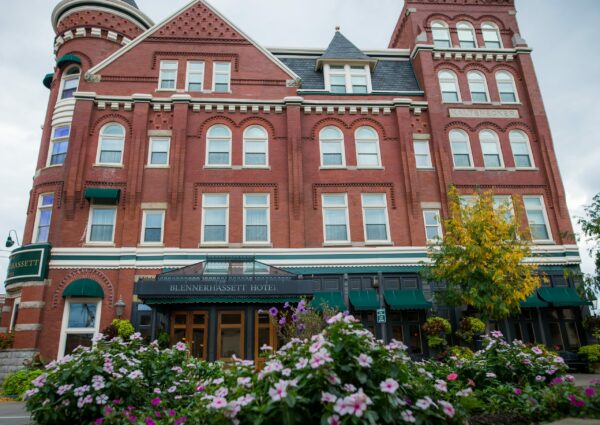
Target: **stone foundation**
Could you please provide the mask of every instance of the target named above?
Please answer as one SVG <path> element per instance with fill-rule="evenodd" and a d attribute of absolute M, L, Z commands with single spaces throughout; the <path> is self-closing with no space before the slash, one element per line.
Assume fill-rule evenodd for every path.
<path fill-rule="evenodd" d="M 2 384 L 6 376 L 11 373 L 24 368 L 23 362 L 27 360 L 31 360 L 33 356 L 37 354 L 38 350 L 28 349 L 7 349 L 3 350 L 0 350 L 0 385 Z"/>

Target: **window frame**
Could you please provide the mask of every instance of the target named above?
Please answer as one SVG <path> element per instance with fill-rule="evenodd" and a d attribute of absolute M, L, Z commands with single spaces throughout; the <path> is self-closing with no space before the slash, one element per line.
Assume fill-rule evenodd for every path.
<path fill-rule="evenodd" d="M 117 219 L 118 209 L 116 205 L 107 205 L 91 204 L 89 211 L 88 222 L 86 232 L 86 244 L 97 245 L 107 245 L 111 246 L 115 244 L 115 236 L 117 224 Z M 91 237 L 93 222 L 93 212 L 96 210 L 113 210 L 114 212 L 112 227 L 112 235 L 110 241 L 92 241 Z"/>
<path fill-rule="evenodd" d="M 342 169 L 347 167 L 345 152 L 345 139 L 343 131 L 336 126 L 330 125 L 322 128 L 319 132 L 319 138 L 320 160 L 320 168 L 325 169 Z M 323 135 L 324 131 L 331 128 L 336 130 L 339 133 L 340 139 L 336 138 L 336 139 L 331 138 L 325 139 L 326 142 L 331 143 L 336 141 L 340 144 L 341 150 L 341 164 L 337 165 L 328 165 L 324 164 L 323 140 Z"/>
<path fill-rule="evenodd" d="M 453 161 L 453 168 L 456 170 L 470 170 L 475 168 L 469 134 L 465 131 L 461 129 L 454 128 L 449 131 L 448 135 L 448 139 L 450 144 L 452 157 Z M 458 133 L 462 134 L 466 137 L 466 141 L 463 141 L 466 143 L 467 147 L 470 164 L 470 166 L 456 166 L 455 155 L 453 146 L 452 135 L 454 133 Z"/>
<path fill-rule="evenodd" d="M 142 212 L 142 222 L 140 240 L 140 245 L 161 246 L 165 243 L 164 242 L 165 224 L 166 210 L 162 209 L 143 209 Z M 161 213 L 161 226 L 160 228 L 161 232 L 159 241 L 146 241 L 145 239 L 147 219 L 148 214 L 156 214 Z"/>
<path fill-rule="evenodd" d="M 202 211 L 200 231 L 201 231 L 201 245 L 225 245 L 229 243 L 229 227 L 230 193 L 214 193 L 202 193 Z M 205 238 L 206 234 L 205 230 L 206 222 L 206 209 L 225 209 L 225 241 L 206 241 Z M 206 198 L 212 196 L 225 196 L 226 200 L 225 204 L 218 205 L 206 205 Z"/>
<path fill-rule="evenodd" d="M 168 168 L 170 164 L 170 153 L 171 137 L 163 137 L 153 136 L 149 138 L 148 160 L 147 164 L 146 164 L 148 168 Z M 165 164 L 158 164 L 152 163 L 152 154 L 155 153 L 153 149 L 153 143 L 156 141 L 167 141 L 167 149 L 166 153 L 167 157 Z M 158 152 L 161 153 L 163 152 Z"/>
<path fill-rule="evenodd" d="M 351 233 L 349 216 L 348 193 L 341 193 L 321 193 L 322 216 L 323 236 L 324 244 L 333 245 L 347 244 L 351 242 L 352 238 Z M 325 213 L 326 209 L 345 209 L 345 220 L 346 232 L 347 240 L 327 240 L 327 228 Z M 328 196 L 344 197 L 344 206 L 325 206 L 325 197 Z"/>
<path fill-rule="evenodd" d="M 71 129 L 71 123 L 67 124 L 60 124 L 52 127 L 51 130 L 50 140 L 48 153 L 46 161 L 46 167 L 54 167 L 63 166 L 66 161 L 66 156 L 68 155 L 68 151 L 70 139 Z M 65 152 L 65 156 L 64 160 L 60 163 L 52 164 L 52 161 L 54 145 L 58 143 L 62 143 L 66 141 L 67 147 L 67 151 Z M 68 136 L 55 137 L 55 131 L 62 128 L 68 128 Z"/>
<path fill-rule="evenodd" d="M 546 207 L 544 195 L 523 195 L 522 197 L 525 214 L 527 219 L 528 229 L 531 237 L 531 241 L 535 243 L 536 242 L 549 243 L 554 242 Z M 530 220 L 526 203 L 527 198 L 537 198 L 540 202 L 540 208 L 542 212 L 544 223 L 546 227 L 548 235 L 548 239 L 534 239 L 531 233 L 531 229 Z"/>
<path fill-rule="evenodd" d="M 205 91 L 205 75 L 206 65 L 205 61 L 192 61 L 186 61 L 186 72 L 185 91 L 189 93 L 201 93 Z M 190 77 L 193 75 L 201 75 L 201 90 L 190 90 Z M 202 64 L 202 71 L 192 71 L 189 66 L 193 64 Z M 193 83 L 196 84 L 198 83 Z"/>
<path fill-rule="evenodd" d="M 491 103 L 491 100 L 486 76 L 480 71 L 475 70 L 471 70 L 467 72 L 467 79 L 470 97 L 471 97 L 471 102 L 475 104 L 487 104 Z M 476 76 L 474 75 L 481 77 L 483 81 L 483 86 L 486 99 L 485 101 L 474 100 L 474 93 L 481 93 L 479 92 L 474 92 L 472 86 L 472 81 L 471 76 Z M 477 81 L 473 84 L 480 84 L 482 81 Z"/>
<path fill-rule="evenodd" d="M 433 169 L 433 162 L 431 153 L 430 142 L 429 140 L 413 140 L 413 148 L 415 163 L 417 169 Z M 417 158 L 425 156 L 426 155 L 428 162 L 428 166 L 420 166 Z M 427 152 L 427 154 L 417 153 L 416 145 L 425 145 Z"/>
<path fill-rule="evenodd" d="M 441 49 L 449 49 L 453 47 L 450 31 L 449 27 L 447 23 L 441 20 L 433 20 L 430 25 L 432 37 L 432 41 L 434 48 Z M 442 28 L 444 29 L 448 39 L 436 39 L 435 34 L 435 30 L 441 30 Z M 435 41 L 442 41 L 446 42 L 450 45 L 446 46 L 437 45 Z M 435 29 L 437 23 L 439 26 Z"/>
<path fill-rule="evenodd" d="M 52 217 L 54 204 L 54 200 L 55 196 L 54 192 L 47 192 L 39 195 L 37 205 L 33 231 L 32 238 L 32 243 L 48 243 L 49 239 L 49 234 L 50 228 L 52 221 Z M 40 225 L 40 221 L 42 213 L 42 210 L 50 210 L 50 220 L 48 224 L 48 238 L 44 241 L 39 241 Z M 49 205 L 42 205 L 43 197 L 52 195 L 52 203 Z"/>
<path fill-rule="evenodd" d="M 496 71 L 495 75 L 497 90 L 498 90 L 499 100 L 501 104 L 520 104 L 520 99 L 518 93 L 514 76 L 511 72 L 503 69 L 499 69 L 501 70 Z M 502 98 L 502 92 L 500 88 L 500 83 L 502 82 L 506 83 L 510 82 L 512 86 L 513 92 L 516 101 L 511 102 L 503 101 Z M 508 78 L 504 79 L 500 79 L 498 76 L 502 74 L 506 74 Z"/>
<path fill-rule="evenodd" d="M 502 39 L 499 28 L 496 24 L 492 22 L 487 21 L 482 23 L 480 28 L 482 33 L 483 47 L 487 49 L 503 49 L 503 44 Z M 498 47 L 488 47 L 485 37 L 486 32 L 488 33 L 494 31 L 496 35 L 497 41 L 499 45 Z M 492 28 L 483 28 L 487 25 Z"/>
<path fill-rule="evenodd" d="M 204 167 L 207 168 L 232 168 L 232 131 L 227 125 L 219 123 L 214 125 L 209 128 L 206 134 L 205 162 Z M 227 140 L 228 144 L 228 164 L 210 164 L 210 143 L 211 139 L 216 140 L 220 140 L 222 141 Z M 210 136 L 210 132 L 217 127 L 222 127 L 228 130 L 229 135 L 227 139 L 221 136 Z"/>
<path fill-rule="evenodd" d="M 8 328 L 8 332 L 11 333 L 13 332 L 16 325 L 17 325 L 18 315 L 19 310 L 21 302 L 21 296 L 16 296 L 14 300 L 11 312 L 9 325 Z"/>
<path fill-rule="evenodd" d="M 536 167 L 531 146 L 530 140 L 528 135 L 525 131 L 518 129 L 514 129 L 509 132 L 509 141 L 511 148 L 512 153 L 515 166 L 515 169 L 520 170 L 526 170 L 535 169 Z M 520 144 L 524 144 L 526 147 L 529 156 L 529 160 L 531 165 L 527 167 L 521 167 L 517 165 L 517 161 L 515 155 L 515 151 L 513 147 L 514 143 Z M 521 133 L 525 138 L 521 141 L 516 141 L 511 138 L 514 133 Z"/>
<path fill-rule="evenodd" d="M 125 149 L 126 140 L 127 134 L 126 130 L 124 126 L 117 122 L 110 122 L 102 126 L 99 133 L 97 147 L 96 161 L 95 166 L 116 167 L 121 167 L 124 165 Z M 101 162 L 101 158 L 103 150 L 102 147 L 102 143 L 105 139 L 112 140 L 121 140 L 122 144 L 120 154 L 120 162 Z M 105 136 L 103 133 L 107 127 L 112 126 L 110 125 L 115 125 L 119 127 L 123 130 L 123 136 L 115 136 L 109 135 Z"/>
<path fill-rule="evenodd" d="M 238 358 L 244 358 L 246 340 L 245 339 L 245 310 L 222 310 L 217 312 L 217 343 L 216 360 L 220 360 L 227 361 L 233 359 L 230 357 L 221 357 L 222 349 L 222 329 L 240 329 L 240 352 Z M 240 324 L 222 324 L 222 316 L 225 314 L 240 314 L 241 317 Z"/>
<path fill-rule="evenodd" d="M 80 65 L 73 65 L 68 67 L 62 72 L 59 92 L 57 102 L 70 99 L 74 99 L 74 94 L 78 89 L 81 82 L 81 78 L 82 72 Z M 74 91 L 73 95 L 65 98 L 63 97 L 64 93 L 64 86 L 67 81 L 75 80 L 76 78 L 78 81 L 77 86 Z M 69 74 L 70 70 L 77 68 L 79 72 L 76 74 Z"/>
<path fill-rule="evenodd" d="M 505 162 L 504 162 L 502 149 L 498 134 L 494 131 L 490 129 L 483 129 L 478 133 L 479 138 L 480 146 L 482 153 L 483 165 L 486 170 L 498 170 L 505 169 Z M 487 166 L 485 158 L 486 155 L 483 148 L 484 144 L 492 144 L 492 139 L 486 140 L 482 139 L 482 133 L 488 133 L 493 134 L 494 138 L 493 142 L 495 143 L 499 159 L 500 165 L 496 167 L 494 166 Z"/>
<path fill-rule="evenodd" d="M 271 245 L 271 236 L 270 193 L 243 193 L 243 244 L 254 245 Z M 247 239 L 247 228 L 246 230 L 247 222 L 247 212 L 252 209 L 259 210 L 266 210 L 267 241 L 252 241 Z M 266 203 L 262 205 L 257 205 L 247 204 L 247 197 L 257 197 L 259 196 L 266 196 Z"/>
<path fill-rule="evenodd" d="M 177 89 L 178 78 L 179 66 L 179 60 L 160 60 L 159 65 L 159 75 L 158 86 L 157 91 L 176 91 Z M 172 88 L 163 88 L 162 86 L 163 80 L 164 82 L 163 73 L 166 71 L 175 71 L 175 76 L 173 86 Z M 174 70 L 166 66 L 170 64 L 175 64 Z M 167 82 L 171 80 L 166 80 Z"/>
<path fill-rule="evenodd" d="M 423 216 L 424 230 L 426 243 L 431 243 L 443 239 L 444 235 L 442 222 L 440 209 L 436 208 L 424 208 L 423 211 Z M 427 229 L 433 227 L 433 225 L 427 225 L 427 213 L 435 213 L 437 220 L 437 225 L 435 226 L 438 230 L 438 238 L 434 239 L 428 239 Z"/>
<path fill-rule="evenodd" d="M 456 24 L 457 37 L 459 42 L 459 47 L 462 49 L 478 49 L 478 44 L 476 34 L 474 27 L 470 22 L 465 21 L 461 21 Z M 466 47 L 462 46 L 463 40 L 461 40 L 461 32 L 465 32 L 469 31 L 471 35 L 473 43 L 473 47 Z M 461 25 L 466 28 L 460 28 Z"/>
<path fill-rule="evenodd" d="M 369 94 L 373 92 L 372 85 L 371 70 L 368 64 L 363 65 L 357 64 L 325 64 L 324 67 L 325 85 L 326 91 L 337 95 L 350 94 Z M 344 76 L 345 92 L 333 92 L 331 86 L 332 76 Z M 366 87 L 366 92 L 364 93 L 354 91 L 354 86 L 352 83 L 352 77 L 355 76 L 365 77 Z M 331 69 L 335 67 L 340 65 L 344 69 Z M 361 71 L 353 68 L 362 67 Z"/>
<path fill-rule="evenodd" d="M 361 204 L 363 224 L 363 231 L 364 239 L 366 244 L 373 244 L 390 243 L 391 241 L 389 218 L 389 215 L 387 203 L 387 193 L 361 193 Z M 366 213 L 368 209 L 379 210 L 383 208 L 385 215 L 386 239 L 374 239 L 372 240 L 368 239 L 367 224 L 366 217 Z M 369 196 L 373 196 L 378 195 L 383 198 L 383 206 L 365 206 L 364 198 Z"/>
<path fill-rule="evenodd" d="M 69 297 L 65 299 L 62 319 L 57 359 L 62 359 L 65 355 L 66 342 L 69 334 L 82 335 L 90 335 L 88 334 L 97 335 L 100 331 L 100 324 L 102 313 L 102 298 L 85 298 Z M 69 328 L 68 323 L 71 304 L 93 304 L 96 303 L 96 312 L 94 328 Z"/>
<path fill-rule="evenodd" d="M 443 104 L 455 104 L 462 103 L 462 99 L 460 87 L 456 73 L 454 71 L 447 69 L 441 69 L 438 73 L 438 81 L 440 89 L 441 99 Z M 442 77 L 442 73 L 447 73 L 452 76 L 452 81 L 451 81 L 454 86 L 457 99 L 456 101 L 444 100 L 444 90 L 442 84 L 445 83 L 450 83 L 450 77 Z M 445 93 L 450 93 L 449 91 Z"/>
<path fill-rule="evenodd" d="M 263 126 L 259 125 L 251 125 L 244 129 L 242 146 L 243 150 L 242 154 L 242 166 L 245 168 L 269 168 L 269 133 Z M 246 164 L 246 141 L 260 142 L 264 142 L 264 146 L 265 164 Z M 247 134 L 252 128 L 257 128 L 264 132 L 265 138 L 261 139 L 252 137 L 248 137 Z"/>
<path fill-rule="evenodd" d="M 217 61 L 213 62 L 212 85 L 212 93 L 232 93 L 231 86 L 231 73 L 232 71 L 231 62 L 223 61 Z M 226 91 L 216 90 L 216 86 L 217 84 L 216 79 L 217 75 L 228 75 L 227 89 Z M 223 64 L 228 64 L 228 70 L 226 73 L 223 71 L 217 71 L 217 66 Z"/>
<path fill-rule="evenodd" d="M 372 127 L 368 126 L 361 126 L 355 130 L 354 134 L 355 142 L 355 148 L 356 160 L 357 168 L 362 169 L 378 169 L 383 168 L 380 147 L 380 140 L 378 132 Z M 377 161 L 377 165 L 361 165 L 359 159 L 361 154 L 359 154 L 358 147 L 359 143 L 375 143 L 376 149 Z M 372 131 L 375 135 L 374 139 L 368 138 L 370 139 L 365 138 L 359 139 L 358 134 L 361 129 L 366 129 Z"/>

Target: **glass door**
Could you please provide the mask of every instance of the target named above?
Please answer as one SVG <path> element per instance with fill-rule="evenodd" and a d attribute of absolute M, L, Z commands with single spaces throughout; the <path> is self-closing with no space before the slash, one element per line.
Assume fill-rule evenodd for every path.
<path fill-rule="evenodd" d="M 234 355 L 238 358 L 244 358 L 244 311 L 220 311 L 218 314 L 217 352 L 217 360 L 225 360 L 232 359 Z"/>
<path fill-rule="evenodd" d="M 273 350 L 277 350 L 278 346 L 278 339 L 277 330 L 273 323 L 269 314 L 267 313 L 261 313 L 257 311 L 255 314 L 255 330 L 254 353 L 255 364 L 261 370 L 265 362 L 265 359 L 260 357 L 260 355 L 265 353 L 260 348 L 264 346 L 270 346 Z"/>
<path fill-rule="evenodd" d="M 171 315 L 171 340 L 172 344 L 182 341 L 188 345 L 193 356 L 207 360 L 207 337 L 208 313 L 204 311 L 191 311 L 187 312 L 176 312 Z"/>

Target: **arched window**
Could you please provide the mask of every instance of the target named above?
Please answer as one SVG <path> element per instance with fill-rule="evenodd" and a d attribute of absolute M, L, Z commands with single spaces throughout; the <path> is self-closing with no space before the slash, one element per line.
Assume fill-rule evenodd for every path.
<path fill-rule="evenodd" d="M 442 101 L 446 103 L 454 103 L 461 102 L 460 92 L 457 78 L 453 71 L 443 70 L 438 73 L 438 77 L 440 85 L 442 96 Z"/>
<path fill-rule="evenodd" d="M 455 129 L 450 131 L 449 136 L 453 158 L 454 168 L 473 168 L 473 163 L 470 142 L 467 133 L 462 130 Z"/>
<path fill-rule="evenodd" d="M 380 167 L 381 163 L 379 147 L 379 140 L 377 132 L 372 127 L 361 127 L 356 130 L 355 135 L 356 146 L 357 164 L 358 167 L 372 168 L 373 167 Z"/>
<path fill-rule="evenodd" d="M 472 102 L 477 103 L 485 103 L 489 102 L 487 83 L 484 75 L 477 71 L 471 71 L 467 74 L 469 89 L 471 94 L 471 98 Z"/>
<path fill-rule="evenodd" d="M 330 126 L 324 128 L 320 131 L 319 136 L 321 155 L 321 167 L 345 167 L 344 139 L 343 134 L 337 127 Z"/>
<path fill-rule="evenodd" d="M 110 165 L 122 165 L 125 136 L 125 129 L 120 124 L 114 123 L 109 123 L 102 128 L 100 134 L 99 146 L 97 160 L 97 164 Z"/>
<path fill-rule="evenodd" d="M 530 146 L 529 139 L 526 133 L 520 130 L 512 130 L 509 134 L 509 138 L 516 168 L 533 168 L 534 164 Z"/>
<path fill-rule="evenodd" d="M 244 160 L 243 165 L 249 167 L 266 167 L 268 164 L 268 133 L 263 127 L 255 125 L 245 129 L 243 139 Z"/>
<path fill-rule="evenodd" d="M 460 46 L 462 48 L 472 49 L 477 47 L 475 33 L 473 26 L 467 22 L 459 22 L 456 27 Z"/>
<path fill-rule="evenodd" d="M 231 131 L 226 125 L 214 125 L 208 130 L 207 137 L 207 141 L 206 166 L 231 166 L 231 148 L 232 136 Z"/>
<path fill-rule="evenodd" d="M 448 48 L 452 47 L 451 43 L 450 34 L 448 27 L 443 21 L 434 21 L 431 25 L 434 46 L 440 48 Z"/>
<path fill-rule="evenodd" d="M 482 130 L 479 135 L 485 168 L 503 168 L 504 166 L 502 154 L 498 137 L 494 131 L 488 130 Z"/>
<path fill-rule="evenodd" d="M 496 80 L 501 102 L 504 103 L 518 103 L 518 98 L 513 76 L 512 74 L 506 71 L 498 71 L 496 74 Z"/>
<path fill-rule="evenodd" d="M 59 99 L 65 99 L 72 98 L 77 90 L 79 85 L 80 77 L 81 72 L 79 66 L 73 66 L 68 68 L 63 72 L 61 86 L 61 91 Z"/>
<path fill-rule="evenodd" d="M 498 27 L 494 24 L 489 22 L 484 22 L 481 27 L 485 48 L 492 49 L 498 49 L 502 48 L 502 44 Z"/>

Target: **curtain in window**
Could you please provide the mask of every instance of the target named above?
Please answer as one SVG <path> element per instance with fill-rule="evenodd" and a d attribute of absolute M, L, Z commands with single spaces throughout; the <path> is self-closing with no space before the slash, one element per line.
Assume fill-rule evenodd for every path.
<path fill-rule="evenodd" d="M 115 211 L 111 209 L 96 209 L 93 213 L 90 240 L 93 241 L 112 241 L 113 230 L 114 220 L 114 215 Z"/>
<path fill-rule="evenodd" d="M 204 218 L 205 219 L 204 230 L 204 241 L 211 242 L 226 241 L 226 208 L 212 208 L 206 210 Z"/>
<path fill-rule="evenodd" d="M 326 239 L 329 241 L 343 241 L 348 239 L 347 233 L 346 216 L 346 211 L 339 209 L 329 209 L 324 212 L 325 216 L 326 230 Z"/>
<path fill-rule="evenodd" d="M 248 209 L 246 212 L 246 241 L 261 241 L 265 242 L 268 241 L 268 234 L 267 211 L 264 209 Z"/>

